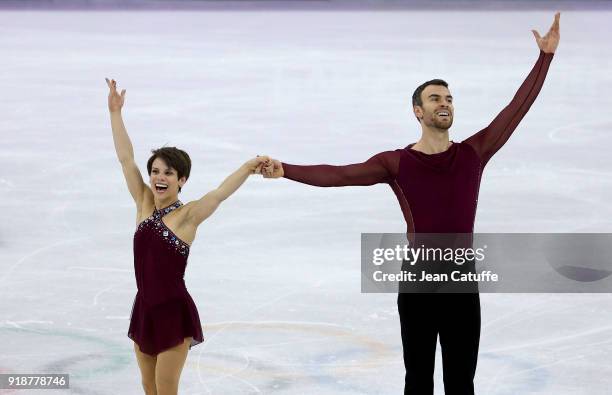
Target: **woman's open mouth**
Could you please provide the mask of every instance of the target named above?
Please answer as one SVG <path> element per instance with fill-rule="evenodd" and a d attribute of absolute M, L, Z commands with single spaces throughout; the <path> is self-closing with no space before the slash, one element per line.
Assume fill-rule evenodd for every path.
<path fill-rule="evenodd" d="M 156 191 L 159 193 L 163 193 L 168 189 L 168 185 L 166 184 L 160 183 L 156 183 L 155 186 Z"/>

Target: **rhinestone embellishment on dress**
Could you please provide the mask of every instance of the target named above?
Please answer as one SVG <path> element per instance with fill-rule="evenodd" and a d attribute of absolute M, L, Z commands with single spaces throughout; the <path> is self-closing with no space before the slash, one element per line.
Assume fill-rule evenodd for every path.
<path fill-rule="evenodd" d="M 138 230 L 144 227 L 151 227 L 155 232 L 159 234 L 162 239 L 167 242 L 169 247 L 185 257 L 187 257 L 189 253 L 189 245 L 181 240 L 163 223 L 162 218 L 163 216 L 183 205 L 179 200 L 171 205 L 160 210 L 155 209 L 152 215 L 140 223 Z"/>

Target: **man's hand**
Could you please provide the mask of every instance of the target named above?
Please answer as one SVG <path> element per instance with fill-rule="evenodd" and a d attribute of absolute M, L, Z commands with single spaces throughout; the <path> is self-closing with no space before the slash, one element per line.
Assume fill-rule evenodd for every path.
<path fill-rule="evenodd" d="M 118 93 L 116 87 L 116 81 L 105 78 L 107 84 L 109 88 L 108 103 L 109 110 L 112 114 L 112 112 L 119 112 L 123 106 L 125 97 L 126 90 L 124 88 L 121 92 L 121 94 Z"/>
<path fill-rule="evenodd" d="M 544 37 L 540 37 L 539 33 L 535 30 L 532 30 L 538 45 L 541 50 L 546 53 L 554 53 L 559 43 L 560 37 L 559 21 L 560 19 L 560 12 L 557 12 L 553 23 L 551 27 Z"/>
<path fill-rule="evenodd" d="M 261 170 L 262 174 L 264 178 L 279 178 L 284 176 L 284 171 L 281 162 L 275 159 L 271 159 L 264 164 Z"/>

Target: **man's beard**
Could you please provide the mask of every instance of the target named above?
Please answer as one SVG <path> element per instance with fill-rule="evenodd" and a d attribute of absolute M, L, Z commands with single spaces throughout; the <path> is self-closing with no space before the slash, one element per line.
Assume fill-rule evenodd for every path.
<path fill-rule="evenodd" d="M 440 119 L 439 119 L 437 115 L 434 115 L 432 119 L 432 124 L 427 126 L 432 126 L 438 129 L 444 130 L 445 131 L 449 129 L 452 125 L 453 121 L 453 117 L 451 116 L 447 117 L 450 119 L 448 121 L 444 121 Z"/>

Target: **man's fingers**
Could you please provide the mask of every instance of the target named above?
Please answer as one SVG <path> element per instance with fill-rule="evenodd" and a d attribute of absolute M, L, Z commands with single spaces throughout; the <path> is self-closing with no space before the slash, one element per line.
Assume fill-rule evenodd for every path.
<path fill-rule="evenodd" d="M 105 78 L 105 82 L 106 81 L 108 87 L 111 88 L 110 82 L 108 78 Z"/>
<path fill-rule="evenodd" d="M 553 30 L 557 31 L 559 30 L 560 12 L 558 12 L 555 14 L 555 18 L 552 27 Z"/>
<path fill-rule="evenodd" d="M 533 33 L 535 37 L 538 42 L 541 40 L 541 36 L 539 34 L 536 30 L 532 30 L 532 34 Z"/>
<path fill-rule="evenodd" d="M 126 89 L 124 89 L 120 92 L 122 93 L 120 94 L 123 100 L 125 97 Z"/>
<path fill-rule="evenodd" d="M 560 14 L 558 11 L 555 15 L 554 21 L 553 22 L 549 30 L 549 32 L 558 32 L 559 30 L 559 24 Z"/>
<path fill-rule="evenodd" d="M 264 178 L 274 178 L 277 170 L 280 169 L 280 162 L 267 156 L 258 156 L 257 159 L 259 160 L 258 173 L 262 174 Z"/>
<path fill-rule="evenodd" d="M 555 33 L 559 33 L 559 20 L 561 17 L 561 13 L 559 12 L 558 11 L 555 15 L 555 20 L 553 23 L 553 28 L 552 28 Z"/>

